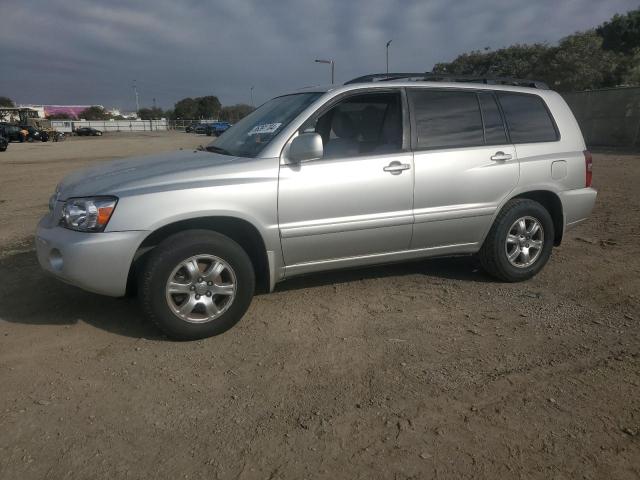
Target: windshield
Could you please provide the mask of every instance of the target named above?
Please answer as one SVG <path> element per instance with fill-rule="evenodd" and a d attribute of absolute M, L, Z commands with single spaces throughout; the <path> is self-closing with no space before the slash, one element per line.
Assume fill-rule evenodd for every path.
<path fill-rule="evenodd" d="M 207 151 L 229 155 L 255 158 L 276 135 L 310 104 L 322 95 L 322 93 L 314 92 L 288 95 L 275 98 L 267 102 L 224 132 L 220 137 L 206 147 Z"/>

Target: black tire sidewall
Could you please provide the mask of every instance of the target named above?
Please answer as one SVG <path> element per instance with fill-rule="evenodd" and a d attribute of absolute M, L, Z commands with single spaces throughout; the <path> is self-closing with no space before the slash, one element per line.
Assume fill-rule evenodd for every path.
<path fill-rule="evenodd" d="M 514 282 L 530 279 L 538 273 L 545 265 L 550 257 L 553 247 L 555 231 L 552 218 L 548 211 L 540 204 L 532 200 L 520 200 L 499 220 L 491 234 L 496 235 L 493 244 L 493 251 L 489 253 L 495 256 L 494 261 L 500 272 L 499 276 L 504 280 Z M 516 220 L 526 216 L 533 217 L 541 223 L 544 235 L 543 251 L 533 265 L 523 268 L 514 267 L 509 261 L 505 251 L 506 238 L 509 230 Z"/>
<path fill-rule="evenodd" d="M 161 243 L 152 253 L 144 268 L 140 287 L 142 305 L 155 324 L 171 338 L 179 340 L 190 340 L 204 338 L 223 333 L 235 325 L 242 317 L 250 305 L 255 287 L 255 276 L 251 261 L 246 253 L 236 242 L 225 236 L 214 232 L 194 231 L 187 234 L 177 234 Z M 236 295 L 231 306 L 218 319 L 205 323 L 192 323 L 184 321 L 173 313 L 167 304 L 165 293 L 165 286 L 170 274 L 179 263 L 192 256 L 200 254 L 215 255 L 229 264 L 234 271 L 237 284 Z"/>

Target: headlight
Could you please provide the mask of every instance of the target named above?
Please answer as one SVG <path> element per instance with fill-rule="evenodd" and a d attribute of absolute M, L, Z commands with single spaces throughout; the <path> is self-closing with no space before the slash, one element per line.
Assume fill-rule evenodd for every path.
<path fill-rule="evenodd" d="M 84 198 L 73 198 L 66 201 L 63 207 L 62 213 L 61 224 L 65 227 L 74 230 L 85 232 L 100 232 L 104 230 L 114 210 L 117 203 L 117 198 L 113 197 L 86 197 Z"/>

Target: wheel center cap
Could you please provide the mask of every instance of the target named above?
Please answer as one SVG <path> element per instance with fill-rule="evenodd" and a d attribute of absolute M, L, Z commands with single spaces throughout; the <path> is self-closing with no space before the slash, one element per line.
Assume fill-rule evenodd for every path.
<path fill-rule="evenodd" d="M 206 282 L 200 282 L 195 284 L 195 292 L 199 295 L 204 295 L 207 291 L 208 287 Z"/>

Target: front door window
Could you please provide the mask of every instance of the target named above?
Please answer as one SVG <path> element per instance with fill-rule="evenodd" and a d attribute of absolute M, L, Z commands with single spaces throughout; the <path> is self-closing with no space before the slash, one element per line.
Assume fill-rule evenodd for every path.
<path fill-rule="evenodd" d="M 315 132 L 320 134 L 323 140 L 324 152 L 324 159 L 362 156 L 400 152 L 402 148 L 402 128 L 401 101 L 399 92 L 391 93 L 375 93 L 356 95 L 348 98 L 318 116 L 314 116 L 301 128 L 301 132 Z"/>

